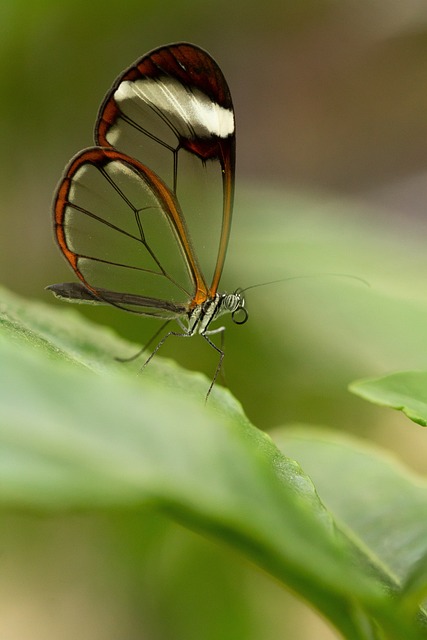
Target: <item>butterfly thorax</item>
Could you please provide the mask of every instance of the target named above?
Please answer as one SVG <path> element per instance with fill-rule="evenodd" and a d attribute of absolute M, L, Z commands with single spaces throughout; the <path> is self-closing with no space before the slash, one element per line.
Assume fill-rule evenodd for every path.
<path fill-rule="evenodd" d="M 204 334 L 208 329 L 211 323 L 219 317 L 227 313 L 231 313 L 233 315 L 242 309 L 244 313 L 243 322 L 246 321 L 247 313 L 245 309 L 245 301 L 241 292 L 237 291 L 230 294 L 225 293 L 217 294 L 198 305 L 188 314 L 188 332 L 191 336 L 196 333 Z M 242 321 L 237 321 L 237 323 L 242 323 Z"/>

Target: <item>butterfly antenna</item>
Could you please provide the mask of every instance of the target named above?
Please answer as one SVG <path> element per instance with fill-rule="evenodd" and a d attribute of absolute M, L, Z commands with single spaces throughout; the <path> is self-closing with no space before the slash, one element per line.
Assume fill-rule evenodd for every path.
<path fill-rule="evenodd" d="M 238 290 L 242 293 L 254 288 L 280 283 L 287 281 L 301 279 L 327 277 L 333 277 L 348 278 L 357 281 L 370 288 L 371 287 L 370 283 L 361 277 L 349 274 L 331 273 L 326 273 L 322 274 L 312 274 L 300 275 L 285 277 L 280 279 L 252 285 Z"/>

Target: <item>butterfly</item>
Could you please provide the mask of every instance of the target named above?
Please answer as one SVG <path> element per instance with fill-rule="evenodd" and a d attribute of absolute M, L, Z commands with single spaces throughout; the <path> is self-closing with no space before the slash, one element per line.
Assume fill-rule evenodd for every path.
<path fill-rule="evenodd" d="M 101 104 L 94 131 L 95 145 L 78 153 L 67 166 L 54 196 L 54 231 L 60 250 L 78 278 L 76 282 L 51 285 L 47 287 L 58 298 L 71 302 L 105 304 L 134 313 L 165 320 L 156 335 L 172 320 L 177 322 L 179 330 L 170 330 L 162 338 L 146 364 L 170 335 L 188 337 L 199 334 L 220 354 L 217 368 L 207 394 L 207 398 L 221 369 L 225 351 L 212 341 L 211 335 L 224 333 L 224 326 L 212 328 L 213 322 L 226 313 L 238 324 L 243 324 L 248 318 L 243 291 L 238 289 L 232 293 L 219 293 L 218 289 L 225 261 L 232 219 L 235 173 L 235 116 L 229 88 L 219 66 L 207 52 L 189 42 L 161 46 L 138 59 L 117 78 Z"/>

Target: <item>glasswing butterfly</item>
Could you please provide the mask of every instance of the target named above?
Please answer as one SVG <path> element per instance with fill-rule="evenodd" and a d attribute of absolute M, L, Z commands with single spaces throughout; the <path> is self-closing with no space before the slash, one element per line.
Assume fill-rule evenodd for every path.
<path fill-rule="evenodd" d="M 54 200 L 54 225 L 57 244 L 80 281 L 52 285 L 48 287 L 57 297 L 67 301 L 110 305 L 130 312 L 166 320 L 156 335 L 172 320 L 176 320 L 180 330 L 166 332 L 148 361 L 170 335 L 189 337 L 199 333 L 219 354 L 219 362 L 207 398 L 221 369 L 224 353 L 210 338 L 212 334 L 223 333 L 225 327 L 211 328 L 212 321 L 229 312 L 236 324 L 243 324 L 248 318 L 242 289 L 230 294 L 217 292 L 225 260 L 232 218 L 235 168 L 235 119 L 230 91 L 220 68 L 208 53 L 193 44 L 179 43 L 157 48 L 136 61 L 117 78 L 100 107 L 94 131 L 95 145 L 80 152 L 70 161 L 57 188 Z"/>

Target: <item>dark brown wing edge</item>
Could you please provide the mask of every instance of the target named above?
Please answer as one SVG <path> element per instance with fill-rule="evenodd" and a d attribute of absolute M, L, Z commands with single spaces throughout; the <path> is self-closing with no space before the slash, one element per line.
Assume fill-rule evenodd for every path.
<path fill-rule="evenodd" d="M 131 294 L 111 291 L 101 288 L 96 288 L 96 294 L 90 290 L 81 282 L 72 282 L 49 285 L 46 289 L 50 291 L 57 297 L 63 300 L 92 304 L 110 304 L 114 306 L 126 305 L 130 305 L 155 309 L 169 312 L 171 318 L 182 315 L 187 311 L 184 305 L 178 305 L 168 301 Z M 147 313 L 144 315 L 157 315 Z"/>

